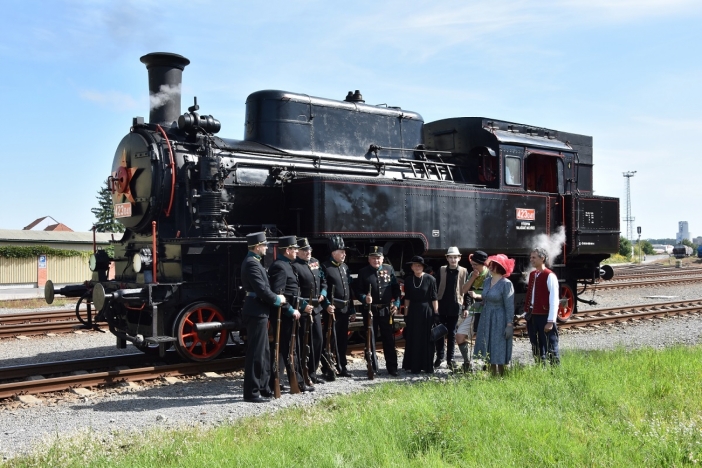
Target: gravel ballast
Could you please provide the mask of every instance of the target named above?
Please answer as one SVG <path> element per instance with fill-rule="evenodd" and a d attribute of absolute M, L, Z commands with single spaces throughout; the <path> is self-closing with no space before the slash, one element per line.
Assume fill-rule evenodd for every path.
<path fill-rule="evenodd" d="M 44 446 L 52 441 L 89 431 L 104 438 L 127 431 L 190 426 L 214 426 L 233 422 L 242 417 L 257 415 L 296 405 L 308 405 L 329 395 L 350 393 L 385 381 L 414 381 L 428 378 L 401 372 L 395 379 L 384 372 L 372 382 L 365 377 L 365 363 L 358 358 L 349 367 L 354 377 L 318 385 L 315 392 L 296 395 L 284 394 L 281 399 L 265 404 L 250 404 L 242 401 L 242 373 L 230 373 L 218 378 L 197 377 L 174 384 L 158 383 L 146 384 L 137 388 L 113 388 L 84 397 L 67 393 L 60 396 L 39 396 L 41 404 L 27 405 L 14 402 L 0 406 L 0 455 L 5 459 Z M 594 330 L 561 330 L 560 341 L 561 350 L 654 347 L 658 348 L 675 344 L 698 344 L 702 342 L 702 320 L 695 316 L 640 321 L 634 324 L 603 326 Z M 2 367 L 136 352 L 131 345 L 125 350 L 116 350 L 113 335 L 92 332 L 22 340 L 10 339 L 0 340 L 0 362 Z M 594 308 L 702 298 L 702 284 L 684 284 L 679 286 L 601 291 L 593 296 L 598 303 Z M 514 361 L 527 364 L 531 362 L 529 339 L 519 338 L 514 341 Z M 444 362 L 433 378 L 447 377 L 448 373 Z M 644 296 L 676 296 L 654 300 Z M 591 292 L 582 297 L 591 300 Z M 581 303 L 581 310 L 591 308 Z M 384 366 L 380 354 L 382 371 Z"/>

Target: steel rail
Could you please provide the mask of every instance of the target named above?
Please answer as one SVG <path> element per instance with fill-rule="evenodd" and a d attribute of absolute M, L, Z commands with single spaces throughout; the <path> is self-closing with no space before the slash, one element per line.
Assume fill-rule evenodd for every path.
<path fill-rule="evenodd" d="M 678 284 L 700 282 L 702 281 L 702 276 L 697 276 L 693 277 L 669 278 L 660 278 L 655 280 L 643 281 L 600 282 L 593 285 L 596 290 L 644 287 L 651 286 L 657 286 L 674 284 Z"/>
<path fill-rule="evenodd" d="M 245 357 L 231 357 L 207 362 L 185 362 L 161 365 L 155 365 L 129 369 L 123 369 L 89 373 L 78 375 L 72 375 L 5 383 L 0 384 L 0 399 L 10 398 L 27 394 L 37 394 L 69 390 L 78 387 L 96 387 L 102 385 L 124 382 L 150 381 L 170 376 L 174 377 L 221 371 L 229 372 L 243 369 Z M 85 369 L 81 365 L 84 361 L 67 362 L 63 363 L 51 363 L 36 366 L 37 371 L 45 365 L 49 375 L 55 373 L 57 364 L 65 366 L 64 372 L 68 372 L 69 365 L 73 372 Z M 104 368 L 112 358 L 111 365 L 125 365 L 125 357 L 134 357 L 139 355 L 129 355 L 104 358 Z M 348 352 L 363 350 L 363 344 L 357 344 L 348 346 Z M 14 371 L 18 376 L 22 373 L 15 368 L 8 368 L 4 370 L 9 376 Z M 404 346 L 404 340 L 397 340 L 397 345 Z M 37 372 L 32 372 L 31 375 L 42 375 Z M 2 372 L 0 368 L 0 376 L 5 377 Z M 124 360 L 119 364 L 119 357 Z M 383 345 L 379 341 L 376 345 Z"/>
<path fill-rule="evenodd" d="M 672 302 L 638 305 L 599 309 L 594 309 L 573 315 L 567 322 L 559 323 L 558 327 L 562 329 L 570 328 L 585 327 L 591 325 L 631 321 L 640 319 L 667 316 L 675 316 L 702 313 L 702 299 L 691 300 Z M 515 326 L 515 335 L 520 336 L 524 336 L 526 332 L 526 327 L 525 323 L 522 319 L 519 325 Z"/>
<path fill-rule="evenodd" d="M 175 352 L 168 352 L 165 358 L 154 357 L 140 352 L 140 353 L 109 356 L 68 361 L 58 361 L 43 363 L 4 367 L 0 367 L 0 382 L 5 382 L 10 380 L 25 379 L 34 376 L 47 376 L 59 374 L 64 374 L 79 371 L 94 371 L 100 369 L 106 369 L 121 366 L 132 366 L 139 365 L 141 366 L 158 361 L 161 362 L 170 362 L 175 360 L 179 360 Z"/>
<path fill-rule="evenodd" d="M 64 333 L 73 331 L 84 328 L 82 324 L 76 320 L 77 321 L 53 322 L 13 325 L 0 326 L 0 338 L 7 338 L 20 336 L 35 335 L 51 333 Z"/>
<path fill-rule="evenodd" d="M 0 327 L 7 325 L 32 323 L 43 322 L 72 320 L 77 322 L 75 310 L 61 310 L 59 311 L 33 312 L 29 313 L 18 313 L 4 314 L 0 315 Z"/>
<path fill-rule="evenodd" d="M 646 273 L 623 275 L 615 275 L 613 279 L 609 282 L 624 281 L 651 278 L 665 278 L 669 277 L 692 276 L 702 276 L 702 270 L 697 269 L 695 270 L 669 271 L 665 271 L 650 273 Z"/>

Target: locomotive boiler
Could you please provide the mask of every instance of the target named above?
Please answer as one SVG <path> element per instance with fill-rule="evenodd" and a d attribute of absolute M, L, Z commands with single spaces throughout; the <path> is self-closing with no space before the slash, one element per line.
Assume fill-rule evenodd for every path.
<path fill-rule="evenodd" d="M 106 322 L 121 348 L 129 341 L 142 350 L 164 350 L 172 344 L 185 359 L 196 361 L 213 359 L 225 348 L 230 331 L 241 331 L 239 312 L 245 295 L 239 280 L 240 263 L 247 252 L 245 234 L 265 230 L 274 245 L 278 236 L 297 234 L 308 238 L 319 258 L 326 256 L 328 237 L 340 234 L 347 242 L 349 264 L 363 263 L 371 245 L 382 245 L 386 259 L 398 267 L 417 253 L 438 267 L 449 245 L 467 253 L 477 249 L 492 253 L 502 252 L 518 260 L 513 279 L 518 294 L 524 291 L 520 276 L 528 267 L 528 257 L 537 236 L 553 234 L 560 228 L 565 236 L 553 266 L 561 282 L 563 300 L 558 315 L 563 321 L 576 311 L 577 284 L 589 284 L 612 271 L 600 268 L 600 262 L 619 249 L 619 199 L 593 195 L 592 137 L 484 118 L 453 118 L 425 124 L 419 114 L 396 107 L 367 105 L 359 91 L 350 93 L 341 101 L 276 90 L 258 91 L 247 97 L 244 140 L 219 138 L 220 122 L 212 116 L 200 114 L 197 102 L 181 115 L 181 79 L 189 60 L 177 54 L 153 53 L 140 58 L 148 69 L 151 106 L 149 121 L 135 117 L 129 132 L 117 146 L 109 179 L 116 218 L 127 228 L 122 238 L 114 243 L 114 258 L 99 250 L 91 259 L 92 281 L 55 290 L 47 284 L 47 301 L 56 293 L 85 299 L 98 313 L 96 320 Z M 115 278 L 107 279 L 110 262 L 114 263 Z"/>

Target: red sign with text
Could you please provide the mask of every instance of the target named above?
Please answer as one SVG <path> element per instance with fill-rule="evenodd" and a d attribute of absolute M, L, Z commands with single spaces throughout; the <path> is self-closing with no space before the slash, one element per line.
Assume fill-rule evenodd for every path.
<path fill-rule="evenodd" d="M 121 203 L 114 205 L 114 214 L 115 218 L 123 218 L 132 216 L 132 207 L 131 203 Z"/>
<path fill-rule="evenodd" d="M 535 219 L 535 209 L 517 208 L 516 211 L 516 218 L 517 220 L 528 221 L 534 221 Z"/>

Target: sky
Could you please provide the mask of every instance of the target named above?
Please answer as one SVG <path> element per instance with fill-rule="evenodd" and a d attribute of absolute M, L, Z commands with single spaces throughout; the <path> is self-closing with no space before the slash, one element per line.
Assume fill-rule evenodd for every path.
<path fill-rule="evenodd" d="M 183 75 L 183 112 L 197 95 L 201 113 L 214 115 L 222 124 L 221 137 L 243 139 L 246 96 L 258 90 L 274 88 L 342 101 L 348 91 L 360 89 L 367 104 L 387 104 L 420 113 L 426 122 L 458 116 L 481 116 L 593 136 L 595 194 L 622 198 L 621 213 L 625 217 L 625 171 L 637 171 L 631 182 L 632 215 L 644 238 L 674 238 L 680 221 L 688 221 L 692 236 L 702 235 L 702 221 L 696 209 L 700 189 L 695 183 L 701 146 L 694 139 L 702 134 L 702 27 L 702 3 L 698 0 L 510 0 L 489 2 L 468 0 L 327 2 L 314 0 L 249 2 L 184 1 L 0 0 L 0 106 L 0 175 L 0 229 L 21 229 L 40 216 L 50 216 L 79 232 L 91 229 L 98 190 L 109 174 L 115 149 L 136 116 L 149 116 L 147 71 L 138 58 L 149 52 L 174 52 L 192 60 Z"/>

